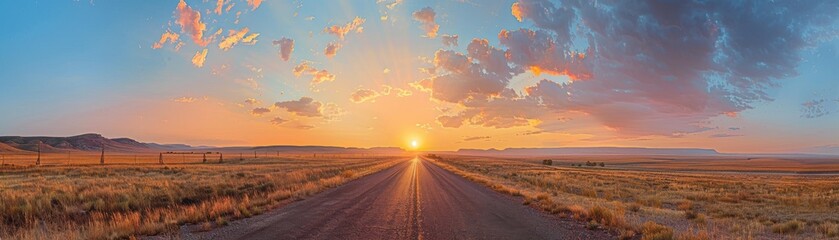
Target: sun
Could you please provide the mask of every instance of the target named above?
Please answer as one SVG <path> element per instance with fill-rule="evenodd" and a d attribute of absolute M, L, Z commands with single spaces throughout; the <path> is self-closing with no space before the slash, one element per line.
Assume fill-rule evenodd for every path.
<path fill-rule="evenodd" d="M 416 140 L 412 140 L 410 144 L 413 149 L 417 149 L 419 146 L 419 142 Z"/>

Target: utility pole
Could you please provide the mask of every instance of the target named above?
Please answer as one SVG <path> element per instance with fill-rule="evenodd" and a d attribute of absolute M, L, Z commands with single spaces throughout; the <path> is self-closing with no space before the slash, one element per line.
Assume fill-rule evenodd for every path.
<path fill-rule="evenodd" d="M 105 161 L 105 147 L 103 143 L 101 146 L 100 164 L 100 165 L 104 165 Z"/>
<path fill-rule="evenodd" d="M 223 155 L 220 151 L 219 153 L 219 163 L 222 163 L 223 161 Z"/>
<path fill-rule="evenodd" d="M 207 162 L 206 153 L 204 153 L 203 156 L 203 163 L 206 163 Z"/>
<path fill-rule="evenodd" d="M 160 153 L 159 158 L 159 164 L 162 164 L 160 165 L 164 164 L 163 157 L 163 153 Z"/>
<path fill-rule="evenodd" d="M 41 143 L 39 140 L 37 147 L 37 153 L 36 166 L 39 166 L 41 162 Z"/>

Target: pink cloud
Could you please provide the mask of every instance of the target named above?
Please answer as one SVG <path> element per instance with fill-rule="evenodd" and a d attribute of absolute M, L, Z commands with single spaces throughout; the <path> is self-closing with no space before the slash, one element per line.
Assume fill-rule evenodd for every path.
<path fill-rule="evenodd" d="M 330 43 L 329 42 L 326 48 L 325 47 L 324 53 L 327 58 L 331 58 L 335 56 L 342 46 L 341 44 L 333 42 Z"/>
<path fill-rule="evenodd" d="M 201 14 L 199 10 L 194 10 L 185 3 L 184 0 L 181 0 L 177 6 L 176 10 L 177 16 L 176 23 L 181 27 L 182 31 L 188 33 L 196 44 L 203 47 L 207 45 L 210 42 L 202 38 L 206 29 L 206 24 L 201 21 Z"/>
<path fill-rule="evenodd" d="M 359 89 L 352 93 L 350 100 L 355 103 L 361 103 L 367 101 L 371 101 L 378 97 L 380 94 L 374 90 L 368 89 Z"/>
<path fill-rule="evenodd" d="M 302 97 L 298 100 L 293 100 L 275 103 L 274 107 L 285 109 L 289 112 L 294 114 L 298 116 L 313 117 L 319 117 L 323 116 L 322 112 L 322 103 L 313 99 L 309 97 Z"/>
<path fill-rule="evenodd" d="M 179 38 L 179 34 L 171 32 L 172 31 L 168 30 L 166 32 L 162 34 L 159 40 L 152 45 L 152 49 L 160 49 L 166 42 L 173 43 L 177 42 Z"/>
<path fill-rule="evenodd" d="M 331 74 L 326 70 L 320 70 L 311 66 L 309 62 L 303 61 L 298 65 L 293 68 L 293 73 L 295 76 L 308 75 L 312 76 L 311 84 L 318 84 L 324 82 L 331 81 L 335 81 L 335 75 Z"/>

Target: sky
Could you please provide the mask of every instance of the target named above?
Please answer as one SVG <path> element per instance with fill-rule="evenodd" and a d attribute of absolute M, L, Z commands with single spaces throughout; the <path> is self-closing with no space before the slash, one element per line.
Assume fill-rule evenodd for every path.
<path fill-rule="evenodd" d="M 391 146 L 410 148 L 413 140 L 423 149 L 608 146 L 713 148 L 723 152 L 815 152 L 839 149 L 839 10 L 839 2 L 830 0 L 790 1 L 552 1 L 542 0 L 488 1 L 462 0 L 418 1 L 405 0 L 327 1 L 211 0 L 171 1 L 23 0 L 0 2 L 0 20 L 4 31 L 0 46 L 0 135 L 67 136 L 94 132 L 109 137 L 129 137 L 146 142 L 222 146 L 287 144 L 362 147 Z"/>

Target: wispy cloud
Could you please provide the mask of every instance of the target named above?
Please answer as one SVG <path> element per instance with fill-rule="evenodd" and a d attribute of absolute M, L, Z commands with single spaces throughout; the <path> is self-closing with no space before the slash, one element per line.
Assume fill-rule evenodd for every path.
<path fill-rule="evenodd" d="M 304 61 L 292 69 L 295 76 L 308 75 L 312 76 L 311 83 L 313 85 L 328 81 L 335 81 L 335 75 L 331 74 L 326 70 L 322 70 L 312 67 L 308 61 Z"/>

